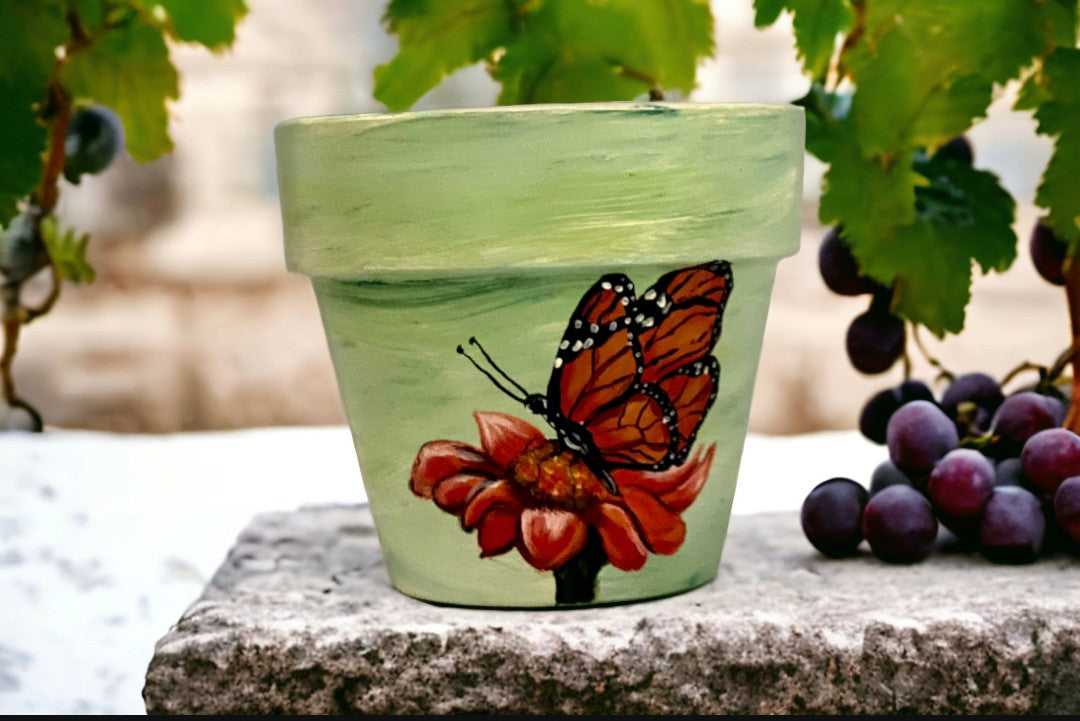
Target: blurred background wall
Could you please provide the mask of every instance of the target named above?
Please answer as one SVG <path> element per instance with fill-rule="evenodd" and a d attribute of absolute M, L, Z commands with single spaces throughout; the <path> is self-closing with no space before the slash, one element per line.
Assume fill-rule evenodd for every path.
<path fill-rule="evenodd" d="M 22 393 L 39 406 L 49 425 L 142 432 L 344 422 L 314 299 L 306 280 L 284 270 L 273 151 L 273 126 L 295 116 L 382 111 L 372 98 L 373 68 L 394 55 L 396 43 L 380 26 L 384 0 L 326 0 L 302 4 L 286 0 L 249 0 L 250 13 L 240 25 L 234 50 L 218 58 L 196 48 L 174 48 L 183 96 L 171 109 L 174 155 L 143 167 L 123 157 L 103 174 L 63 188 L 61 212 L 67 224 L 93 233 L 90 258 L 100 277 L 88 288 L 67 287 L 53 313 L 25 330 L 15 371 Z M 824 230 L 816 221 L 821 165 L 807 157 L 802 251 L 780 264 L 751 414 L 752 431 L 783 434 L 855 426 L 859 408 L 872 392 L 902 380 L 900 364 L 882 376 L 863 377 L 847 364 L 843 343 L 847 325 L 868 301 L 829 295 L 816 271 L 816 251 Z M 1016 228 L 1023 241 L 1019 259 L 1009 273 L 976 278 L 965 335 L 927 346 L 955 371 L 984 370 L 999 377 L 1023 359 L 1047 363 L 1068 343 L 1063 293 L 1038 279 L 1026 254 L 1026 241 L 1038 211 L 1030 204 L 1051 144 L 1035 136 L 1030 115 L 1009 112 L 1014 88 L 1006 88 L 994 104 L 989 119 L 971 131 L 977 166 L 994 170 L 1021 201 Z M 752 0 L 713 0 L 719 55 L 700 69 L 696 101 L 787 102 L 805 93 L 786 20 L 763 32 L 753 28 Z M 494 105 L 497 89 L 480 67 L 457 73 L 422 99 L 417 109 Z M 915 375 L 931 379 L 930 366 L 915 358 Z"/>

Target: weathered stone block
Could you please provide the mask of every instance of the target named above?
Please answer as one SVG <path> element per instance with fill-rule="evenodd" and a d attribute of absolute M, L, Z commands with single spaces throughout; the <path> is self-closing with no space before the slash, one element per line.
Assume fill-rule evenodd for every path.
<path fill-rule="evenodd" d="M 202 596 L 158 644 L 143 691 L 151 713 L 697 713 L 1075 713 L 1080 711 L 1080 563 L 1064 553 L 1029 566 L 995 566 L 975 555 L 940 552 L 917 566 L 889 566 L 868 554 L 836 562 L 819 556 L 803 538 L 794 513 L 734 516 L 718 580 L 702 589 L 663 600 L 603 608 L 549 611 L 486 610 L 439 607 L 405 597 L 390 588 L 368 511 L 357 507 L 322 507 L 257 517 L 244 532 Z"/>

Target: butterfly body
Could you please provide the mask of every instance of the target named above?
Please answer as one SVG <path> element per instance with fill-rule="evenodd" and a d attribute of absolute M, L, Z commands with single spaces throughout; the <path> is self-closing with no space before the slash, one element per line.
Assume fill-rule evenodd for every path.
<path fill-rule="evenodd" d="M 562 444 L 577 453 L 612 493 L 619 493 L 611 472 L 621 469 L 660 471 L 685 462 L 701 425 L 716 396 L 720 373 L 719 362 L 710 354 L 720 335 L 723 313 L 734 282 L 729 262 L 719 260 L 667 273 L 638 297 L 630 277 L 619 273 L 605 274 L 582 296 L 559 343 L 546 393 L 529 393 L 501 370 L 474 339 L 470 339 L 494 368 L 519 394 L 508 389 L 494 376 L 469 358 L 498 388 L 550 423 Z"/>

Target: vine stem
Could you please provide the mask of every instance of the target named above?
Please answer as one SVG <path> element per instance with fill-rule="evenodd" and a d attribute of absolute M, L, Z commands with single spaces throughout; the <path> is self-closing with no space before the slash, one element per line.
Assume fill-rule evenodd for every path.
<path fill-rule="evenodd" d="M 1076 433 L 1080 433 L 1080 385 L 1077 381 L 1080 377 L 1080 263 L 1075 256 L 1067 260 L 1064 268 L 1065 288 L 1069 312 L 1071 336 L 1071 362 L 1073 379 L 1070 408 L 1063 426 Z"/>
<path fill-rule="evenodd" d="M 950 371 L 935 357 L 928 352 L 921 339 L 918 330 L 919 324 L 911 323 L 911 332 L 912 338 L 916 346 L 927 362 L 939 372 L 939 379 L 944 379 L 950 381 L 954 379 L 955 375 Z"/>
<path fill-rule="evenodd" d="M 40 219 L 52 213 L 59 199 L 58 180 L 63 170 L 65 157 L 65 143 L 72 112 L 72 99 L 59 81 L 60 70 L 70 53 L 86 45 L 89 41 L 76 16 L 69 12 L 68 22 L 72 35 L 65 48 L 65 54 L 58 59 L 51 73 L 40 114 L 49 124 L 49 140 L 40 184 L 33 194 L 33 200 L 40 209 L 33 232 L 40 234 Z M 43 430 L 43 421 L 39 412 L 17 392 L 14 381 L 13 366 L 23 326 L 49 312 L 59 298 L 61 283 L 54 261 L 46 250 L 46 264 L 49 269 L 51 285 L 49 293 L 42 303 L 36 307 L 23 306 L 21 295 L 23 279 L 5 283 L 2 290 L 3 302 L 3 348 L 0 354 L 0 383 L 5 401 L 10 408 L 21 409 L 30 415 L 34 431 Z"/>

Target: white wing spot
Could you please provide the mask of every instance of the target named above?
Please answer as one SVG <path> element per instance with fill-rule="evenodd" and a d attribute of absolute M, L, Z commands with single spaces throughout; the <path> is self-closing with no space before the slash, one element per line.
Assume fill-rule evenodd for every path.
<path fill-rule="evenodd" d="M 650 289 L 644 294 L 643 298 L 650 301 L 656 298 L 657 294 L 654 289 Z"/>
<path fill-rule="evenodd" d="M 622 285 L 618 285 L 614 287 L 615 292 L 620 293 L 622 293 L 624 289 Z"/>
<path fill-rule="evenodd" d="M 583 347 L 587 349 L 593 346 L 594 342 L 594 338 L 589 338 L 584 341 Z"/>
<path fill-rule="evenodd" d="M 559 348 L 563 350 L 567 349 L 569 346 L 569 341 L 564 339 L 560 342 Z"/>
<path fill-rule="evenodd" d="M 595 323 L 591 323 L 589 329 L 590 332 L 596 334 L 599 330 L 599 326 Z"/>
<path fill-rule="evenodd" d="M 651 328 L 654 324 L 654 319 L 650 317 L 641 322 L 642 327 L 647 328 Z"/>
<path fill-rule="evenodd" d="M 563 360 L 561 357 L 557 357 L 554 362 L 554 366 L 556 369 L 560 368 L 563 364 Z"/>
<path fill-rule="evenodd" d="M 618 325 L 617 321 L 611 321 L 608 325 L 608 329 L 612 331 L 614 331 L 617 329 Z"/>
<path fill-rule="evenodd" d="M 572 352 L 577 352 L 581 350 L 583 346 L 582 340 L 576 340 L 571 348 Z"/>
<path fill-rule="evenodd" d="M 612 289 L 612 285 L 609 281 L 604 281 L 601 283 L 601 287 L 605 290 L 610 290 Z"/>
<path fill-rule="evenodd" d="M 634 320 L 638 323 L 641 323 L 644 319 L 644 314 L 640 313 L 638 313 Z"/>
<path fill-rule="evenodd" d="M 580 319 L 576 319 L 573 324 L 576 329 L 580 329 L 582 327 L 582 323 Z"/>
<path fill-rule="evenodd" d="M 625 296 L 621 298 L 621 304 L 626 307 L 629 303 L 629 298 Z"/>

